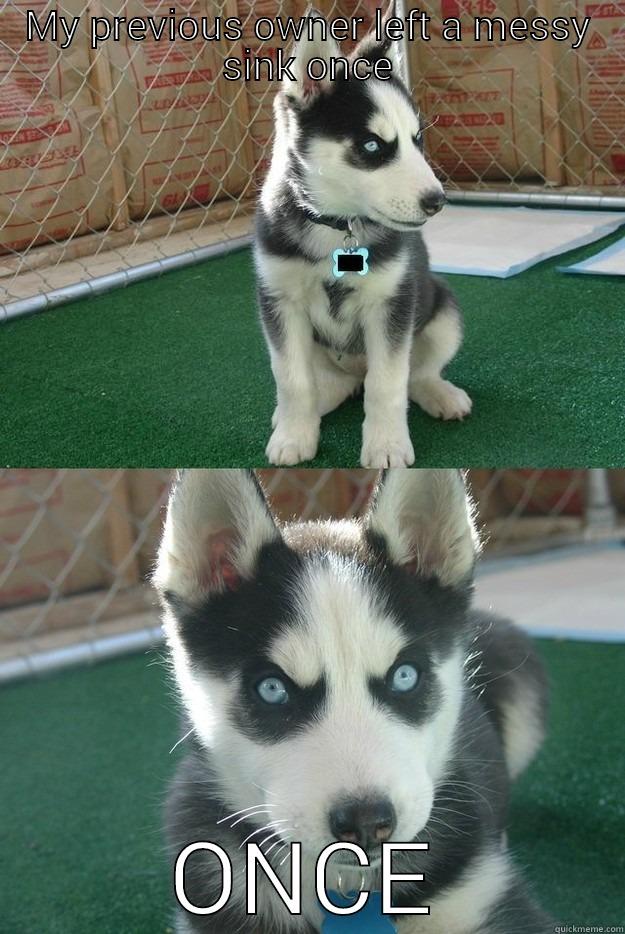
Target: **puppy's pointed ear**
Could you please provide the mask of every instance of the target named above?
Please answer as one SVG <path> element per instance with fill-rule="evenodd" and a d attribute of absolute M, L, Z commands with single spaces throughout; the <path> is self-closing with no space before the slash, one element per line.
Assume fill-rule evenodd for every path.
<path fill-rule="evenodd" d="M 163 597 L 174 596 L 188 603 L 196 603 L 213 593 L 236 588 L 239 582 L 253 575 L 259 551 L 263 546 L 279 539 L 280 534 L 270 512 L 261 487 L 253 472 L 242 470 L 192 469 L 179 473 L 171 494 L 153 582 Z"/>
<path fill-rule="evenodd" d="M 403 65 L 401 57 L 401 42 L 386 37 L 385 28 L 387 22 L 396 16 L 396 0 L 390 0 L 382 20 L 382 38 L 378 39 L 373 29 L 355 46 L 350 55 L 350 60 L 363 59 L 373 64 L 384 57 L 391 62 L 393 76 L 403 81 Z M 376 9 L 375 4 L 372 13 Z"/>
<path fill-rule="evenodd" d="M 365 521 L 370 532 L 383 538 L 391 560 L 424 577 L 436 577 L 444 586 L 455 586 L 470 580 L 475 560 L 479 551 L 479 542 L 474 523 L 473 506 L 460 471 L 441 469 L 436 470 L 396 468 L 383 473 L 372 497 L 372 502 Z"/>
<path fill-rule="evenodd" d="M 282 90 L 289 99 L 304 106 L 312 102 L 325 91 L 329 90 L 331 83 L 327 75 L 329 73 L 330 59 L 338 57 L 340 53 L 338 45 L 329 35 L 324 41 L 322 29 L 325 20 L 321 13 L 313 9 L 308 9 L 301 37 L 295 44 L 290 54 L 295 58 L 291 70 L 296 80 L 285 77 L 282 84 Z M 328 70 L 325 78 L 318 80 L 311 76 L 308 69 L 312 59 L 321 59 L 326 63 Z M 321 66 L 313 62 L 311 70 L 314 74 L 319 74 Z M 313 37 L 309 38 L 309 20 L 313 20 Z"/>

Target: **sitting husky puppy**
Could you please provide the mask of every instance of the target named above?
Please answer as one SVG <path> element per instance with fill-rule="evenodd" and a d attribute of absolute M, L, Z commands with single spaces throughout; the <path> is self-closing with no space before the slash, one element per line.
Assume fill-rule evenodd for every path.
<path fill-rule="evenodd" d="M 394 873 L 423 873 L 424 881 L 393 883 L 392 906 L 430 906 L 430 916 L 398 915 L 392 922 L 399 934 L 548 934 L 554 927 L 529 898 L 506 849 L 506 809 L 510 783 L 531 761 L 544 735 L 546 687 L 542 668 L 526 636 L 509 623 L 471 610 L 471 580 L 477 545 L 470 504 L 458 471 L 395 469 L 382 476 L 363 520 L 276 524 L 254 475 L 243 471 L 195 470 L 182 474 L 171 497 L 156 575 L 179 691 L 191 725 L 190 752 L 180 768 L 168 801 L 168 831 L 172 861 L 189 844 L 204 840 L 221 846 L 230 856 L 234 883 L 227 906 L 211 917 L 180 911 L 178 932 L 267 934 L 321 931 L 322 915 L 314 890 L 314 865 L 322 849 L 337 841 L 356 841 L 375 865 L 382 841 L 429 843 L 429 851 L 395 853 Z M 292 917 L 264 874 L 259 873 L 257 915 L 245 915 L 245 842 L 257 842 L 286 889 L 290 890 L 289 842 L 302 844 L 302 912 Z M 221 891 L 221 875 L 215 855 L 197 851 L 186 861 L 185 894 L 192 906 L 214 906 Z M 341 867 L 329 864 L 329 889 Z"/>
<path fill-rule="evenodd" d="M 361 458 L 363 467 L 410 466 L 415 458 L 407 424 L 408 398 L 436 418 L 461 419 L 470 414 L 472 402 L 466 393 L 440 376 L 461 345 L 462 329 L 460 309 L 446 285 L 430 274 L 427 252 L 418 229 L 446 203 L 442 188 L 423 156 L 423 128 L 409 92 L 400 79 L 397 60 L 390 80 L 337 77 L 333 82 L 311 80 L 306 73 L 311 58 L 328 62 L 340 54 L 335 42 L 301 38 L 294 49 L 296 82 L 286 79 L 275 100 L 275 142 L 270 170 L 263 187 L 257 218 L 255 249 L 260 312 L 277 390 L 272 434 L 265 453 L 272 464 L 292 465 L 315 457 L 321 419 L 364 385 L 364 419 Z M 368 273 L 348 272 L 337 278 L 334 271 L 334 251 L 357 242 L 368 250 Z M 350 56 L 374 62 L 385 56 L 393 61 L 396 42 L 378 43 L 368 36 Z"/>

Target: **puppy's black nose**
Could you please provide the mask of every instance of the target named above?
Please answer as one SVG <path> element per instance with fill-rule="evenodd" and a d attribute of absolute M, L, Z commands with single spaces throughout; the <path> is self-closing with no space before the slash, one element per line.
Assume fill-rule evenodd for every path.
<path fill-rule="evenodd" d="M 355 843 L 364 848 L 370 847 L 389 840 L 396 826 L 396 814 L 390 801 L 384 797 L 379 799 L 353 800 L 343 801 L 333 808 L 330 814 L 330 825 L 333 836 L 338 840 Z"/>
<path fill-rule="evenodd" d="M 447 202 L 447 200 L 443 192 L 434 190 L 425 193 L 421 198 L 420 201 L 421 208 L 426 215 L 432 216 L 439 212 Z"/>

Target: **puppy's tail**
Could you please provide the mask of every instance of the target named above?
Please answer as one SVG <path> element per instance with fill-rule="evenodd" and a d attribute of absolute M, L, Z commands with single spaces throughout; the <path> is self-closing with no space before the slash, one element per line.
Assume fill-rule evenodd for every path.
<path fill-rule="evenodd" d="M 549 704 L 549 689 L 545 669 L 529 637 L 520 629 L 508 621 L 486 613 L 476 613 L 475 620 L 477 634 L 473 649 L 476 654 L 476 669 L 472 677 L 472 685 L 501 737 L 510 778 L 515 779 L 530 764 L 545 738 Z"/>

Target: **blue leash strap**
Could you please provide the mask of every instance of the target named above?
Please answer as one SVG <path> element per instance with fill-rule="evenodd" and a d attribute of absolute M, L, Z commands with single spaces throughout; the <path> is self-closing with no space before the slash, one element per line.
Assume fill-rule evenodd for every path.
<path fill-rule="evenodd" d="M 396 934 L 396 928 L 389 916 L 382 914 L 381 892 L 370 892 L 368 899 L 364 907 L 356 913 L 349 915 L 334 915 L 321 905 L 324 918 L 321 929 L 322 934 Z M 349 893 L 346 897 L 334 891 L 328 893 L 328 900 L 337 907 L 344 908 L 354 905 L 360 893 Z"/>

